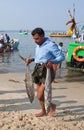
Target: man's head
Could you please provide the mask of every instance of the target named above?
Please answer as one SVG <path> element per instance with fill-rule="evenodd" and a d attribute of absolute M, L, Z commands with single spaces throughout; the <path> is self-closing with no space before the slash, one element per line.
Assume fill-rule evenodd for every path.
<path fill-rule="evenodd" d="M 63 45 L 62 41 L 61 43 L 60 41 L 59 46 L 61 46 L 62 48 Z"/>
<path fill-rule="evenodd" d="M 41 28 L 35 28 L 31 33 L 36 44 L 41 45 L 45 40 L 45 34 L 43 29 Z"/>

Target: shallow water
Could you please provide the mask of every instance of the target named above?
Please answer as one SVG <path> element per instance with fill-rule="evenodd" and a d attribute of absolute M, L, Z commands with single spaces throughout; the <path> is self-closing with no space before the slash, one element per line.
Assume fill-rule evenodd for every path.
<path fill-rule="evenodd" d="M 19 32 L 6 32 L 6 33 L 8 33 L 9 36 L 10 36 L 11 40 L 13 38 L 19 39 L 20 44 L 19 43 L 18 50 L 11 53 L 0 54 L 0 73 L 8 73 L 11 72 L 11 73 L 15 73 L 18 72 L 18 73 L 25 73 L 26 70 L 26 67 L 23 61 L 20 59 L 19 54 L 22 55 L 23 57 L 26 57 L 26 58 L 30 56 L 34 56 L 35 47 L 36 45 L 35 45 L 33 40 L 31 36 L 31 32 L 28 33 L 28 35 L 20 35 Z M 69 80 L 70 81 L 70 80 L 75 80 L 75 78 L 77 79 L 78 77 L 80 81 L 80 79 L 83 80 L 84 79 L 84 76 L 83 75 L 84 75 L 83 73 L 81 73 L 81 76 L 77 76 L 80 75 L 80 73 L 79 72 L 74 72 L 74 71 L 68 71 L 66 67 L 66 62 L 64 60 L 62 64 L 61 73 L 60 73 L 61 78 L 65 79 L 66 80 L 68 81 Z M 58 44 L 59 42 L 63 42 L 63 49 L 66 56 L 66 53 L 68 49 L 68 46 L 71 40 L 72 41 L 72 39 L 71 38 L 50 38 L 52 41 L 56 42 Z M 31 63 L 31 66 L 30 66 L 31 70 L 33 69 L 34 66 L 34 63 Z M 46 36 L 48 36 L 49 37 L 49 34 L 50 32 L 46 32 Z M 83 77 L 81 77 L 82 75 Z M 5 32 L 4 32 L 5 33 Z M 59 76 L 58 77 L 59 77 Z"/>

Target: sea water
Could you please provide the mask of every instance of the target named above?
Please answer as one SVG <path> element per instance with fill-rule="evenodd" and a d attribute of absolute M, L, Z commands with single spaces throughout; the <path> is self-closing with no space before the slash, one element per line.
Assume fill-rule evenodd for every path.
<path fill-rule="evenodd" d="M 27 33 L 29 34 L 27 35 L 21 35 L 20 36 L 19 31 L 12 31 L 10 32 L 3 32 L 4 34 L 7 33 L 10 37 L 11 39 L 15 39 L 14 38 L 19 40 L 19 43 L 18 50 L 14 51 L 10 53 L 8 53 L 0 54 L 0 73 L 25 73 L 25 66 L 24 62 L 20 59 L 19 54 L 26 58 L 31 57 L 29 56 L 33 57 L 34 56 L 36 44 L 35 44 L 33 39 L 31 35 L 31 31 Z M 49 37 L 50 32 L 48 31 L 45 32 L 46 37 L 48 37 L 54 42 L 57 44 L 59 44 L 59 42 L 63 42 L 63 48 L 62 48 L 64 52 L 65 56 L 66 56 L 66 55 L 70 41 L 74 40 L 71 38 L 60 38 L 52 37 L 54 38 Z M 67 60 L 63 61 L 61 71 L 60 69 L 61 77 L 66 77 L 67 74 L 66 61 Z M 30 67 L 31 71 L 32 69 L 33 71 L 34 63 L 31 63 Z M 71 74 L 72 76 L 72 73 L 69 73 L 69 75 Z"/>

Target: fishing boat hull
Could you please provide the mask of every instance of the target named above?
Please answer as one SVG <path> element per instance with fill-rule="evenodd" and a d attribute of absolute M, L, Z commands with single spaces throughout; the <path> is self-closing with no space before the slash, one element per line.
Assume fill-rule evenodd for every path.
<path fill-rule="evenodd" d="M 63 37 L 61 38 L 65 37 L 63 38 L 70 37 L 72 36 L 65 33 L 50 33 L 50 37 L 58 37 L 60 38 Z"/>
<path fill-rule="evenodd" d="M 27 35 L 29 33 L 25 31 L 23 31 L 18 33 L 21 35 Z"/>
<path fill-rule="evenodd" d="M 17 39 L 13 39 L 9 42 L 11 43 L 4 43 L 4 47 L 0 42 L 0 53 L 9 52 L 13 52 L 14 50 L 18 50 L 19 40 Z"/>
<path fill-rule="evenodd" d="M 68 68 L 72 70 L 75 70 L 84 72 L 84 43 L 78 43 L 72 42 L 69 44 L 68 51 L 66 57 L 66 63 Z"/>

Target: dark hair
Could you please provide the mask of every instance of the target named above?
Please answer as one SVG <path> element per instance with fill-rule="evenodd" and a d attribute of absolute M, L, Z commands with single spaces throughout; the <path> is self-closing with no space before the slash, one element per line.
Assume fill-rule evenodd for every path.
<path fill-rule="evenodd" d="M 61 46 L 63 46 L 63 43 L 61 42 L 58 44 Z"/>
<path fill-rule="evenodd" d="M 36 33 L 37 34 L 40 36 L 45 34 L 43 29 L 38 27 L 39 28 L 35 28 L 31 33 L 33 37 Z"/>

